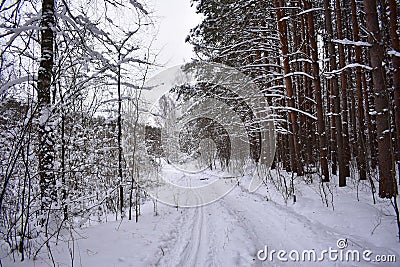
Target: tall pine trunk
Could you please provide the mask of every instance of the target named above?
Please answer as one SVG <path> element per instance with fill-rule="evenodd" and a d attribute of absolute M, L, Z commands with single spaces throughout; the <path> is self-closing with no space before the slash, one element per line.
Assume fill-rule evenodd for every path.
<path fill-rule="evenodd" d="M 345 53 L 343 44 L 339 43 L 338 46 L 339 62 L 339 66 L 342 70 L 340 74 L 341 95 L 342 103 L 341 108 L 342 128 L 342 132 L 340 133 L 343 137 L 343 154 L 345 167 L 344 169 L 346 178 L 350 176 L 349 166 L 350 158 L 349 132 L 348 125 L 348 103 L 347 105 L 348 97 L 348 89 L 347 70 L 343 69 L 346 66 Z M 336 14 L 337 37 L 340 40 L 344 39 L 343 35 L 342 14 L 341 9 L 340 0 L 336 0 L 335 8 Z"/>
<path fill-rule="evenodd" d="M 318 49 L 315 32 L 314 25 L 314 18 L 313 12 L 308 12 L 307 17 L 308 20 L 309 36 L 311 47 L 312 62 L 313 71 L 315 96 L 316 100 L 317 116 L 317 124 L 319 141 L 320 151 L 320 157 L 322 172 L 322 182 L 329 182 L 329 175 L 328 160 L 327 156 L 328 154 L 328 150 L 326 132 L 324 115 L 323 110 L 322 95 L 319 66 L 318 59 Z M 312 8 L 311 3 L 307 0 L 304 1 L 305 10 L 309 10 Z"/>
<path fill-rule="evenodd" d="M 395 157 L 398 162 L 399 174 L 400 176 L 400 57 L 393 55 L 392 60 L 394 70 L 393 77 L 394 101 L 394 111 L 396 134 L 396 150 Z M 389 0 L 390 16 L 390 30 L 392 45 L 392 49 L 398 53 L 400 53 L 400 45 L 399 36 L 397 32 L 398 28 L 398 18 L 399 20 L 397 9 L 397 5 L 396 0 Z"/>
<path fill-rule="evenodd" d="M 288 113 L 289 115 L 290 129 L 292 133 L 289 139 L 290 153 L 292 171 L 296 172 L 300 175 L 303 175 L 303 170 L 300 161 L 296 161 L 300 152 L 299 150 L 298 133 L 298 128 L 297 117 L 296 112 L 292 109 L 295 109 L 295 97 L 293 93 L 293 86 L 292 79 L 289 75 L 291 72 L 289 61 L 288 35 L 286 21 L 281 19 L 285 16 L 284 8 L 283 10 L 284 4 L 282 0 L 275 0 L 276 13 L 278 24 L 278 28 L 281 44 L 281 48 L 283 59 L 284 72 L 285 78 L 285 82 L 287 97 L 287 104 L 291 109 Z"/>
<path fill-rule="evenodd" d="M 369 50 L 370 54 L 371 67 L 373 68 L 372 73 L 374 90 L 376 118 L 378 145 L 379 176 L 379 196 L 382 198 L 391 198 L 397 195 L 397 187 L 395 179 L 393 152 L 393 148 L 391 140 L 389 108 L 389 98 L 384 77 L 382 65 L 383 54 L 382 43 L 382 39 L 379 27 L 376 0 L 363 0 L 366 20 L 366 25 L 369 32 L 369 42 L 372 44 Z"/>
<path fill-rule="evenodd" d="M 356 67 L 356 79 L 357 101 L 357 109 L 358 127 L 359 125 L 358 134 L 358 149 L 357 162 L 360 180 L 366 180 L 366 168 L 367 170 L 366 161 L 366 150 L 365 152 L 366 144 L 365 126 L 364 109 L 363 101 L 364 99 L 362 83 L 362 77 L 363 73 L 361 67 Z M 360 41 L 359 32 L 359 28 L 357 16 L 357 8 L 355 0 L 351 0 L 352 26 L 353 24 L 353 37 L 355 42 Z M 355 51 L 356 63 L 362 65 L 362 50 L 360 46 L 355 46 Z"/>
<path fill-rule="evenodd" d="M 340 113 L 341 110 L 339 89 L 338 78 L 336 74 L 332 74 L 331 81 L 331 96 L 333 99 L 333 108 L 334 112 L 332 120 L 335 124 L 332 130 L 336 135 L 337 153 L 337 158 L 339 169 L 339 186 L 346 186 L 346 176 L 347 170 L 345 169 L 349 166 L 345 164 L 345 162 L 342 129 L 343 129 L 342 122 L 342 117 Z M 335 47 L 333 41 L 333 34 L 332 17 L 330 1 L 328 0 L 324 0 L 325 18 L 327 34 L 328 34 L 328 46 L 330 57 L 330 70 L 332 71 L 337 70 L 337 64 L 335 54 L 336 54 Z"/>

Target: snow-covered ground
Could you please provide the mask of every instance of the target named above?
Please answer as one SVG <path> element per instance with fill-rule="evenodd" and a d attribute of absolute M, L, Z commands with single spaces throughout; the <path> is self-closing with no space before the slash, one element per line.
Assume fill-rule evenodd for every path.
<path fill-rule="evenodd" d="M 389 201 L 378 199 L 378 203 L 374 205 L 366 185 L 360 184 L 358 198 L 355 186 L 351 184 L 345 188 L 338 188 L 331 184 L 332 195 L 329 194 L 329 207 L 325 206 L 322 200 L 318 183 L 307 184 L 299 177 L 296 181 L 296 203 L 291 199 L 286 204 L 272 185 L 262 187 L 255 193 L 248 193 L 246 180 L 235 186 L 234 190 L 223 198 L 211 204 L 196 208 L 179 208 L 158 204 L 158 216 L 154 214 L 152 200 L 143 205 L 138 223 L 126 219 L 75 229 L 75 243 L 59 242 L 58 246 L 52 245 L 53 256 L 56 266 L 71 266 L 73 256 L 73 266 L 201 266 L 399 266 L 400 258 L 400 244 L 397 237 L 397 227 L 393 210 Z M 21 263 L 17 258 L 14 264 L 11 257 L 2 258 L 3 266 L 53 266 L 45 251 L 36 261 L 28 260 Z M 375 261 L 379 255 L 386 257 L 391 254 L 396 257 L 397 263 L 383 263 Z M 338 245 L 345 248 L 339 250 Z M 360 256 L 359 262 L 356 255 Z"/>

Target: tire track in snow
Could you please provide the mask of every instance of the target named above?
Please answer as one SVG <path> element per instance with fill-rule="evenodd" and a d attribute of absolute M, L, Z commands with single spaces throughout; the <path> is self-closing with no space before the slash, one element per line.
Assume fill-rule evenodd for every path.
<path fill-rule="evenodd" d="M 193 215 L 191 216 L 187 216 L 177 228 L 177 233 L 176 240 L 173 244 L 169 243 L 169 248 L 168 249 L 170 253 L 166 254 L 159 262 L 159 266 L 214 266 L 210 263 L 212 260 L 212 254 L 208 249 L 209 238 L 207 228 L 207 219 L 204 212 L 205 207 L 201 206 L 196 208 L 184 208 L 182 212 Z M 201 203 L 201 197 L 197 194 L 196 197 L 199 203 Z"/>
<path fill-rule="evenodd" d="M 206 224 L 204 214 L 204 207 L 203 206 L 194 208 L 195 215 L 193 219 L 193 223 L 191 224 L 192 228 L 191 233 L 187 240 L 182 252 L 181 253 L 180 258 L 181 260 L 177 266 L 201 266 L 203 265 L 198 265 L 199 257 L 202 251 L 202 245 L 204 242 L 203 240 L 205 236 L 204 232 L 205 224 Z M 197 194 L 196 197 L 200 204 L 201 197 Z"/>
<path fill-rule="evenodd" d="M 251 194 L 239 187 L 217 202 L 197 208 L 183 209 L 182 217 L 175 228 L 175 242 L 168 243 L 168 253 L 163 258 L 161 266 L 282 266 L 283 262 L 278 261 L 275 256 L 274 261 L 261 262 L 257 257 L 257 252 L 267 246 L 271 249 L 289 251 L 295 249 L 299 251 L 315 249 L 317 252 L 330 247 L 336 248 L 336 241 L 340 238 L 348 238 L 366 246 L 376 252 L 384 252 L 382 249 L 366 242 L 348 233 L 343 233 L 327 225 L 322 224 L 296 212 L 293 208 L 270 201 L 266 201 L 262 195 L 255 193 Z M 336 262 L 334 266 L 354 266 L 353 262 Z M 321 266 L 322 262 L 306 262 L 307 266 Z M 290 266 L 304 266 L 305 262 L 290 262 Z M 364 262 L 359 266 L 375 266 Z M 334 264 L 325 259 L 324 264 Z M 196 195 L 200 204 L 201 196 Z"/>

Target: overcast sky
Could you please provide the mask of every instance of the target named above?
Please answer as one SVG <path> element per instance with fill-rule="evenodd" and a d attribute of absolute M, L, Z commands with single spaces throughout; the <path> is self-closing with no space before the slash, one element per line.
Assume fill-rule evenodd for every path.
<path fill-rule="evenodd" d="M 188 43 L 185 43 L 185 39 L 191 29 L 197 25 L 201 20 L 201 16 L 195 13 L 195 7 L 190 6 L 190 0 L 154 0 L 154 8 L 157 16 L 161 18 L 159 20 L 160 26 L 156 41 L 153 46 L 154 49 L 161 50 L 158 58 L 158 62 L 165 65 L 166 67 L 170 67 L 190 61 L 191 57 L 193 57 L 192 48 Z"/>

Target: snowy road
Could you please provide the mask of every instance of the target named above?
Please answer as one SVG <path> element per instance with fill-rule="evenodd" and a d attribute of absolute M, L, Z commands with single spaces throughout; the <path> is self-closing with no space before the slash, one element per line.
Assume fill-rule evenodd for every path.
<path fill-rule="evenodd" d="M 375 254 L 394 254 L 399 260 L 398 247 L 393 250 L 377 246 L 352 233 L 345 233 L 331 225 L 325 225 L 297 213 L 292 208 L 269 201 L 259 194 L 250 194 L 239 187 L 222 199 L 212 204 L 197 208 L 184 209 L 183 212 L 188 214 L 175 226 L 179 231 L 173 230 L 168 235 L 177 234 L 176 242 L 168 244 L 163 250 L 169 251 L 154 265 L 159 266 L 297 266 L 321 266 L 323 261 L 317 262 L 324 255 L 324 266 L 383 266 L 382 263 L 365 262 L 362 258 L 364 250 L 369 249 Z M 353 261 L 346 262 L 346 255 L 341 261 L 339 252 L 336 261 L 329 261 L 329 255 L 320 253 L 325 249 L 339 250 L 337 246 L 337 240 L 346 238 L 348 247 L 344 250 L 360 250 L 361 262 Z M 267 245 L 269 250 L 284 250 L 288 253 L 279 261 L 276 253 L 270 258 L 265 261 L 259 260 L 257 256 L 258 251 L 263 250 Z M 302 261 L 302 254 L 304 250 L 309 251 L 313 249 L 316 253 L 316 261 L 310 255 L 305 254 L 306 261 Z M 289 259 L 289 253 L 292 249 L 299 251 L 299 261 Z M 384 266 L 398 266 L 394 264 L 385 263 Z M 307 256 L 312 258 L 311 262 L 307 260 Z M 258 254 L 262 257 L 266 255 L 264 253 Z M 294 259 L 297 254 L 293 254 Z"/>
<path fill-rule="evenodd" d="M 71 259 L 73 255 L 74 266 L 118 267 L 177 266 L 181 267 L 204 266 L 373 266 L 397 266 L 400 259 L 400 246 L 396 236 L 396 227 L 389 202 L 381 201 L 373 206 L 368 192 L 359 192 L 359 202 L 352 193 L 351 188 L 345 190 L 332 187 L 335 210 L 322 204 L 317 191 L 318 185 L 299 185 L 297 187 L 297 203 L 283 203 L 281 195 L 271 193 L 272 189 L 262 188 L 255 193 L 248 193 L 245 185 L 235 186 L 234 190 L 218 201 L 198 208 L 179 208 L 158 204 L 158 216 L 154 215 L 152 202 L 148 201 L 142 208 L 142 215 L 137 223 L 127 220 L 88 225 L 81 229 L 76 229 L 79 233 L 72 244 L 60 242 L 51 248 L 57 266 L 72 266 Z M 39 267 L 54 266 L 44 252 L 36 261 L 13 262 L 11 257 L 1 259 L 4 266 Z M 374 261 L 376 255 L 395 255 L 397 263 L 383 263 Z M 346 254 L 349 250 L 360 254 L 360 260 L 354 260 L 346 261 Z M 337 241 L 341 239 L 346 239 L 347 246 L 342 250 L 337 249 Z M 362 258 L 365 251 L 370 251 L 369 262 Z M 201 195 L 195 195 L 200 204 L 203 200 Z M 324 250 L 337 252 L 329 256 Z M 287 253 L 278 258 L 280 250 Z M 264 252 L 267 245 L 268 259 Z M 70 255 L 72 246 L 75 254 Z"/>

